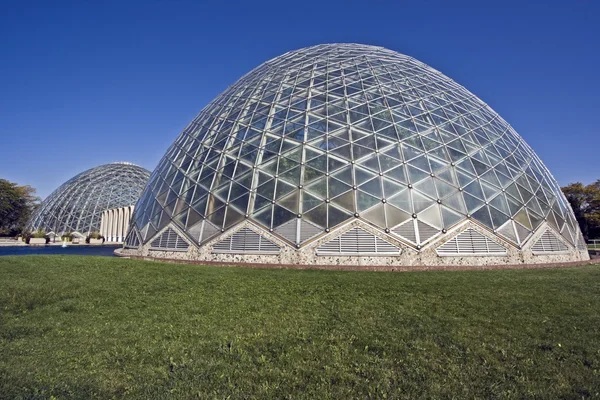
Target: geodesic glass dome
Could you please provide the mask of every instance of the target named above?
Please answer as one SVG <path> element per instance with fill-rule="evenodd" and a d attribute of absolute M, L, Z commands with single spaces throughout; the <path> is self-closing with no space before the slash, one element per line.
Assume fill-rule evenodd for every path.
<path fill-rule="evenodd" d="M 80 173 L 63 184 L 46 198 L 32 216 L 26 228 L 30 231 L 41 229 L 61 235 L 70 232 L 77 232 L 83 235 L 100 230 L 100 225 L 102 212 L 109 209 L 134 205 L 139 198 L 150 176 L 150 171 L 125 161 L 98 166 Z"/>
<path fill-rule="evenodd" d="M 202 248 L 209 242 L 214 253 L 216 238 L 229 238 L 229 251 L 243 253 L 248 249 L 241 234 L 233 238 L 228 233 L 248 224 L 259 238 L 301 250 L 326 237 L 335 238 L 342 227 L 358 220 L 380 239 L 401 249 L 421 250 L 467 220 L 492 242 L 520 250 L 541 226 L 552 231 L 552 239 L 572 249 L 583 244 L 578 225 L 556 181 L 525 141 L 490 107 L 447 76 L 412 58 L 384 48 L 353 44 L 330 44 L 310 47 L 290 52 L 266 62 L 244 76 L 202 110 L 173 143 L 153 173 L 135 211 L 128 245 L 135 247 L 149 243 L 156 249 Z M 343 238 L 334 246 L 343 254 Z M 365 229 L 355 228 L 357 239 Z M 375 243 L 369 253 L 377 253 Z"/>

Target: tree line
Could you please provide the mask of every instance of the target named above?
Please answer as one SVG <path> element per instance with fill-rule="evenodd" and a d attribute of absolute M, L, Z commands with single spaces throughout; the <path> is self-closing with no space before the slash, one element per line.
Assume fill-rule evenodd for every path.
<path fill-rule="evenodd" d="M 570 184 L 561 189 L 570 203 L 583 234 L 586 241 L 590 239 L 600 239 L 600 179 L 594 183 L 586 185 L 579 182 Z"/>
<path fill-rule="evenodd" d="M 0 236 L 15 236 L 22 233 L 28 220 L 36 208 L 40 203 L 40 199 L 36 195 L 36 190 L 28 185 L 22 186 L 4 179 L 0 179 Z"/>
<path fill-rule="evenodd" d="M 40 198 L 36 196 L 36 190 L 28 185 L 22 186 L 4 179 L 0 179 L 0 236 L 14 236 L 23 233 L 28 220 L 40 203 Z M 600 179 L 594 183 L 587 185 L 577 182 L 561 188 L 572 208 L 586 240 L 600 238 Z"/>

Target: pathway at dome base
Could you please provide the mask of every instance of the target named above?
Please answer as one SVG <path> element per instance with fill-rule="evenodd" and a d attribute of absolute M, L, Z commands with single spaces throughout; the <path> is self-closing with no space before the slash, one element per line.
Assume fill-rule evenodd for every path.
<path fill-rule="evenodd" d="M 315 264 L 415 264 L 436 265 L 540 263 L 587 260 L 587 251 L 577 223 L 557 183 L 533 151 L 513 129 L 481 100 L 443 74 L 412 58 L 378 47 L 350 44 L 319 45 L 290 52 L 265 63 L 248 73 L 202 110 L 177 139 L 156 168 L 136 208 L 125 253 L 163 257 L 221 261 Z"/>

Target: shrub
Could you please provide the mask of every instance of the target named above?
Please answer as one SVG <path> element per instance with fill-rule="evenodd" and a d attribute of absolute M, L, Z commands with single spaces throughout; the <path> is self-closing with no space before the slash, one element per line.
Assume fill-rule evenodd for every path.
<path fill-rule="evenodd" d="M 45 230 L 44 230 L 40 228 L 38 230 L 24 234 L 25 243 L 28 244 L 30 243 L 30 239 L 33 238 L 45 238 L 47 244 L 49 243 L 50 239 Z"/>
<path fill-rule="evenodd" d="M 71 232 L 67 232 L 69 233 L 66 233 L 61 236 L 61 240 L 63 241 L 67 240 L 65 241 L 71 242 L 73 238 L 73 234 Z"/>
<path fill-rule="evenodd" d="M 101 239 L 103 244 L 105 241 L 105 237 L 103 236 L 98 232 L 92 232 L 86 237 L 85 241 L 88 245 L 90 243 L 90 239 Z"/>
<path fill-rule="evenodd" d="M 45 238 L 47 234 L 46 235 L 46 231 L 40 228 L 36 231 L 31 233 L 31 237 L 36 238 Z"/>

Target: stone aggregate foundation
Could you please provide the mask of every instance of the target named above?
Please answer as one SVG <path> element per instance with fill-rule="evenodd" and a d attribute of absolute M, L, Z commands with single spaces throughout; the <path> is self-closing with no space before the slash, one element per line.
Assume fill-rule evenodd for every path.
<path fill-rule="evenodd" d="M 134 258 L 202 264 L 223 265 L 244 265 L 268 268 L 297 268 L 404 271 L 415 270 L 444 270 L 522 268 L 578 265 L 590 263 L 588 251 L 581 251 L 569 244 L 569 250 L 552 254 L 534 254 L 531 249 L 546 229 L 544 225 L 538 229 L 521 249 L 491 234 L 472 221 L 467 221 L 445 234 L 440 235 L 429 243 L 422 249 L 418 250 L 406 244 L 394 236 L 383 233 L 359 220 L 355 220 L 339 228 L 327 235 L 320 237 L 298 249 L 283 241 L 277 236 L 265 231 L 248 221 L 241 224 L 198 247 L 190 241 L 188 251 L 171 251 L 151 250 L 149 242 L 137 249 L 124 248 L 117 251 L 119 256 Z M 400 255 L 318 255 L 316 249 L 324 243 L 356 226 L 398 247 L 402 250 Z M 503 256 L 441 256 L 436 252 L 437 248 L 469 228 L 473 229 L 507 249 L 507 254 Z M 226 254 L 213 252 L 214 245 L 244 228 L 251 229 L 279 246 L 281 250 L 279 254 Z M 187 237 L 175 225 L 168 226 L 177 231 L 182 238 Z"/>

